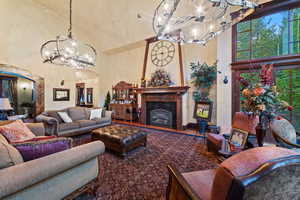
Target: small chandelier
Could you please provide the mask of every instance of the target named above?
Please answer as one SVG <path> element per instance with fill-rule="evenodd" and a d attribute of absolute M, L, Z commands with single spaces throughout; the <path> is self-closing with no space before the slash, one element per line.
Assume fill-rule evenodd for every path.
<path fill-rule="evenodd" d="M 44 43 L 41 47 L 40 53 L 44 63 L 49 63 L 66 66 L 77 69 L 81 69 L 95 66 L 97 54 L 95 49 L 90 45 L 82 43 L 79 41 L 74 39 L 72 33 L 72 0 L 70 0 L 70 23 L 68 31 L 68 36 L 57 36 L 55 40 L 50 40 Z"/>
<path fill-rule="evenodd" d="M 249 0 L 162 0 L 158 7 L 156 8 L 152 23 L 154 32 L 155 32 L 159 40 L 167 40 L 173 42 L 178 42 L 182 44 L 191 44 L 193 43 L 205 45 L 210 39 L 214 38 L 221 33 L 230 28 L 233 23 L 230 14 L 231 8 L 235 6 L 243 8 L 243 12 L 256 7 L 255 3 Z"/>

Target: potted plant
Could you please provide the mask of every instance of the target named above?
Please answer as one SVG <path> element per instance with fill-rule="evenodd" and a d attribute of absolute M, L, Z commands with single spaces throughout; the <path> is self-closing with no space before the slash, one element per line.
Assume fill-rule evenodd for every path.
<path fill-rule="evenodd" d="M 210 66 L 206 63 L 200 64 L 199 62 L 197 63 L 193 63 L 193 62 L 190 64 L 192 72 L 191 74 L 192 82 L 193 86 L 198 90 L 194 92 L 193 93 L 193 97 L 196 102 L 203 101 L 212 101 L 208 98 L 209 94 L 209 91 L 212 86 L 216 80 L 217 78 L 217 68 L 216 63 Z"/>
<path fill-rule="evenodd" d="M 209 96 L 209 91 L 212 86 L 216 80 L 217 76 L 217 68 L 216 63 L 213 65 L 209 66 L 209 65 L 205 63 L 201 64 L 199 62 L 197 63 L 193 63 L 193 62 L 189 65 L 191 66 L 192 74 L 191 72 L 192 83 L 196 90 L 196 91 L 193 92 L 193 97 L 196 103 L 195 106 L 196 108 L 197 103 L 202 102 L 211 102 L 211 101 L 208 96 Z M 208 124 L 208 120 L 201 119 L 197 119 L 199 126 L 199 132 L 200 134 L 204 133 L 206 129 Z"/>
<path fill-rule="evenodd" d="M 104 108 L 107 110 L 109 110 L 109 106 L 111 102 L 111 96 L 109 91 L 108 90 L 106 97 L 104 105 Z"/>

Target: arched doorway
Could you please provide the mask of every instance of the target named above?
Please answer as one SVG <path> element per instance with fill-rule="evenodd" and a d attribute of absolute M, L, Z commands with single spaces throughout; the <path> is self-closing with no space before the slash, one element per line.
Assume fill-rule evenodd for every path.
<path fill-rule="evenodd" d="M 42 77 L 34 75 L 30 72 L 26 70 L 13 66 L 5 64 L 0 64 L 0 97 L 10 98 L 9 99 L 15 114 L 26 114 L 30 117 L 34 117 L 44 111 L 44 80 Z"/>

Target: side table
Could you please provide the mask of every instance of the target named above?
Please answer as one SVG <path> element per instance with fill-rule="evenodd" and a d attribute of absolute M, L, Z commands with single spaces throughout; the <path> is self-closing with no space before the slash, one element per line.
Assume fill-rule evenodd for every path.
<path fill-rule="evenodd" d="M 225 140 L 222 145 L 222 148 L 218 151 L 218 155 L 217 159 L 221 162 L 222 162 L 228 158 L 240 152 L 241 152 L 241 150 L 237 151 L 231 151 L 227 140 Z"/>

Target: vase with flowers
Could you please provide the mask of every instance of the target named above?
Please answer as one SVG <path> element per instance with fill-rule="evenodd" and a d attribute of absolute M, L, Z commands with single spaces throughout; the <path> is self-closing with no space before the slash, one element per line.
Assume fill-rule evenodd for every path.
<path fill-rule="evenodd" d="M 273 74 L 273 65 L 263 65 L 260 74 L 260 82 L 252 83 L 244 78 L 240 77 L 239 76 L 239 80 L 242 86 L 242 107 L 243 111 L 251 114 L 259 116 L 259 123 L 256 129 L 256 134 L 259 147 L 263 145 L 263 140 L 266 134 L 266 130 L 268 129 L 270 121 L 276 117 L 279 112 L 286 110 L 292 111 L 292 107 L 286 102 L 280 99 L 276 86 L 273 82 L 272 74 Z"/>

